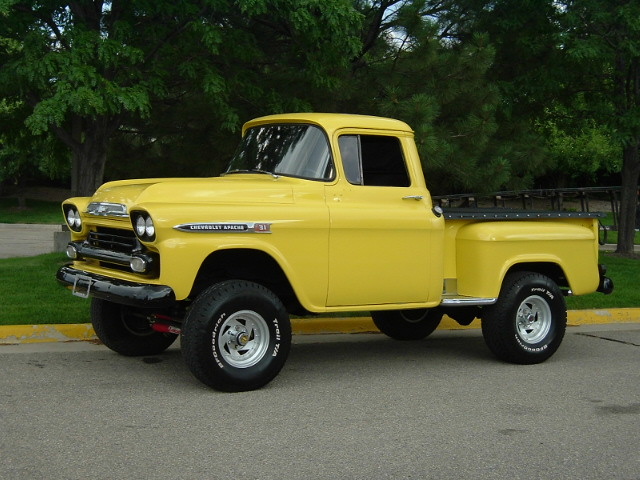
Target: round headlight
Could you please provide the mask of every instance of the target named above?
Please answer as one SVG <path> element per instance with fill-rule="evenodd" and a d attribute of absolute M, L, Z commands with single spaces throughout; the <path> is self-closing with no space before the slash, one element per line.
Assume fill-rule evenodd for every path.
<path fill-rule="evenodd" d="M 143 212 L 139 212 L 134 215 L 132 219 L 135 232 L 138 238 L 143 241 L 150 242 L 155 240 L 155 227 L 152 219 L 148 213 Z"/>
<path fill-rule="evenodd" d="M 146 223 L 145 218 L 141 215 L 137 217 L 135 228 L 136 228 L 136 233 L 139 237 L 143 237 L 145 235 L 146 229 Z"/>
<path fill-rule="evenodd" d="M 67 223 L 72 230 L 78 232 L 82 230 L 82 221 L 79 212 L 73 207 L 69 207 L 66 214 L 66 219 Z"/>
<path fill-rule="evenodd" d="M 145 232 L 147 237 L 149 238 L 153 238 L 155 234 L 155 228 L 152 220 L 150 216 L 146 219 L 145 226 Z"/>

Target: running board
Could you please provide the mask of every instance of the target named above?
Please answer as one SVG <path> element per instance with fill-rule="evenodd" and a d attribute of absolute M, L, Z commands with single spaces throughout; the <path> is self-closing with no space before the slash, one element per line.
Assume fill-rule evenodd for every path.
<path fill-rule="evenodd" d="M 475 297 L 455 296 L 444 296 L 441 302 L 441 306 L 453 307 L 476 306 L 481 306 L 492 305 L 497 302 L 497 298 L 479 298 Z"/>

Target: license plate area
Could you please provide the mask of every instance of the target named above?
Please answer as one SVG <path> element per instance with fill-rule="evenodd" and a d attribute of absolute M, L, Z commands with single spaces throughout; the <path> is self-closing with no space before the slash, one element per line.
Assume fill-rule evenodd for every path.
<path fill-rule="evenodd" d="M 86 276 L 78 275 L 74 280 L 72 294 L 78 297 L 83 298 L 88 298 L 90 294 L 91 288 L 94 282 L 90 277 Z"/>

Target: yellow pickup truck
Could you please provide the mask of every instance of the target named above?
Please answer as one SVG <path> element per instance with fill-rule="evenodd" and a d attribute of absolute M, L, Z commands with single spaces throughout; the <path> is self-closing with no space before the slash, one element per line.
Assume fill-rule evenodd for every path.
<path fill-rule="evenodd" d="M 339 312 L 370 311 L 375 324 L 384 334 L 399 340 L 420 340 L 434 331 L 445 313 L 464 325 L 481 317 L 484 340 L 495 356 L 509 362 L 527 364 L 545 361 L 558 349 L 566 329 L 565 296 L 612 291 L 613 285 L 598 262 L 598 214 L 484 209 L 445 210 L 433 204 L 425 182 L 412 130 L 406 123 L 392 119 L 357 115 L 307 113 L 266 116 L 246 123 L 242 131 L 242 143 L 221 177 L 129 180 L 106 183 L 90 198 L 69 198 L 61 206 L 72 237 L 66 253 L 74 261 L 58 270 L 57 279 L 76 295 L 92 298 L 91 313 L 95 333 L 106 346 L 123 355 L 150 355 L 162 352 L 180 335 L 183 357 L 195 377 L 213 388 L 228 391 L 255 390 L 272 380 L 282 369 L 291 346 L 290 316 Z"/>

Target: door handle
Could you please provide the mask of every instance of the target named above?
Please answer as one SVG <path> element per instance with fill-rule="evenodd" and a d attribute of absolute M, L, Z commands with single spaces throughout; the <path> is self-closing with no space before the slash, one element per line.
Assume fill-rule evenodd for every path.
<path fill-rule="evenodd" d="M 406 196 L 402 197 L 403 200 L 407 200 L 412 199 L 418 201 L 422 200 L 424 197 L 421 195 L 408 195 L 410 196 Z"/>

